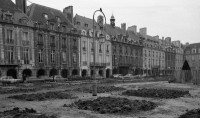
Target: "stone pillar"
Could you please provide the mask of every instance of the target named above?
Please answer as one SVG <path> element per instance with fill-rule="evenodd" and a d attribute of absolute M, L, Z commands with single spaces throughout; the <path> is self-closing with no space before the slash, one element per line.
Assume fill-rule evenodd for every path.
<path fill-rule="evenodd" d="M 34 78 L 37 78 L 37 69 L 33 69 L 31 70 L 32 72 L 32 76 L 30 77 Z"/>
<path fill-rule="evenodd" d="M 23 74 L 22 76 L 22 74 L 23 70 L 21 69 L 16 69 L 17 71 L 17 77 L 18 79 L 22 79 Z"/>
<path fill-rule="evenodd" d="M 106 68 L 104 68 L 103 71 L 103 77 L 106 78 Z"/>
<path fill-rule="evenodd" d="M 90 71 L 92 70 L 88 69 L 87 70 L 87 76 L 91 76 L 91 75 Z"/>
<path fill-rule="evenodd" d="M 46 69 L 46 73 L 45 73 L 48 78 L 50 75 L 50 70 L 48 69 Z"/>
<path fill-rule="evenodd" d="M 82 76 L 82 69 L 78 69 L 79 73 L 79 76 Z"/>
<path fill-rule="evenodd" d="M 109 77 L 112 75 L 114 74 L 112 73 L 113 71 L 114 70 L 110 69 Z"/>
<path fill-rule="evenodd" d="M 69 72 L 69 76 L 73 75 L 72 74 L 72 69 L 70 67 Z"/>

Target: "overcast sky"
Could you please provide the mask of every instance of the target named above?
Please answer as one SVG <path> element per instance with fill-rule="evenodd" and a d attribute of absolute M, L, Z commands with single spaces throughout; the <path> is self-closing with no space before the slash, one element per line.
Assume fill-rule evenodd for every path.
<path fill-rule="evenodd" d="M 128 27 L 133 25 L 137 25 L 138 29 L 142 27 L 147 27 L 147 34 L 152 36 L 159 35 L 161 39 L 161 37 L 170 37 L 174 40 L 179 40 L 183 43 L 187 42 L 192 43 L 200 42 L 200 0 L 28 0 L 32 2 L 61 10 L 65 7 L 72 5 L 74 8 L 74 15 L 77 14 L 90 18 L 92 18 L 94 10 L 101 8 L 105 14 L 107 19 L 107 23 L 110 23 L 110 18 L 112 14 L 115 16 L 117 26 L 121 26 L 121 23 L 126 23 Z"/>

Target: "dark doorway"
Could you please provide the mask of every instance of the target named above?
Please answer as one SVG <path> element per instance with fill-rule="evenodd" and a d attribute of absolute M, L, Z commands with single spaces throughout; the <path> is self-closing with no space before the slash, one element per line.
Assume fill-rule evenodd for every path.
<path fill-rule="evenodd" d="M 78 71 L 79 70 L 75 69 L 72 71 L 72 75 L 78 75 Z"/>
<path fill-rule="evenodd" d="M 23 69 L 22 75 L 26 75 L 24 76 L 29 77 L 32 75 L 32 71 L 29 69 L 25 69 L 24 71 Z"/>
<path fill-rule="evenodd" d="M 68 74 L 68 70 L 67 69 L 63 69 L 61 72 L 61 76 L 64 78 L 67 78 Z"/>
<path fill-rule="evenodd" d="M 114 68 L 113 70 L 113 74 L 118 74 L 118 69 Z"/>
<path fill-rule="evenodd" d="M 87 70 L 83 69 L 85 70 L 82 70 L 82 77 L 85 77 L 87 74 Z"/>
<path fill-rule="evenodd" d="M 107 69 L 106 72 L 106 78 L 109 78 L 110 76 L 110 69 Z"/>
<path fill-rule="evenodd" d="M 93 76 L 93 72 L 95 71 L 91 70 L 90 72 L 91 76 Z"/>
<path fill-rule="evenodd" d="M 7 72 L 7 76 L 11 76 L 15 79 L 17 79 L 17 71 L 14 69 L 9 69 Z"/>
<path fill-rule="evenodd" d="M 50 75 L 49 73 L 50 78 L 52 76 L 58 75 L 58 71 L 57 70 L 53 68 L 53 69 L 50 70 Z"/>
<path fill-rule="evenodd" d="M 43 69 L 39 69 L 37 72 L 37 77 L 44 76 L 45 74 L 45 70 Z"/>
<path fill-rule="evenodd" d="M 103 70 L 99 70 L 99 75 L 102 76 L 103 76 Z"/>

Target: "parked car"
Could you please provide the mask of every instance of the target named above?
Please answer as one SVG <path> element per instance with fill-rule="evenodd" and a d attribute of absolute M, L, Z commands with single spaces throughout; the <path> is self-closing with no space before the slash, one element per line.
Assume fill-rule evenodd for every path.
<path fill-rule="evenodd" d="M 113 76 L 114 78 L 118 78 L 123 79 L 124 77 L 120 74 L 114 74 Z"/>
<path fill-rule="evenodd" d="M 126 78 L 134 78 L 133 74 L 127 74 L 123 77 Z"/>
<path fill-rule="evenodd" d="M 11 76 L 3 76 L 0 78 L 0 82 L 4 84 L 9 84 L 18 83 L 22 82 L 22 79 L 15 79 Z"/>

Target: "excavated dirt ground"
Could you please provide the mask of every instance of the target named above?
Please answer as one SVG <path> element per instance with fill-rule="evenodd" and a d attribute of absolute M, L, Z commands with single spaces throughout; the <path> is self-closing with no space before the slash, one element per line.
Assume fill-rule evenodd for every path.
<path fill-rule="evenodd" d="M 55 115 L 59 118 L 138 118 L 142 117 L 151 118 L 177 118 L 188 111 L 200 108 L 200 86 L 193 85 L 191 84 L 187 84 L 169 83 L 165 81 L 160 82 L 150 82 L 128 83 L 118 83 L 112 84 L 114 83 L 106 84 L 104 83 L 100 86 L 113 86 L 123 88 L 127 90 L 120 89 L 116 91 L 115 90 L 105 90 L 105 93 L 100 93 L 96 96 L 92 96 L 92 94 L 88 92 L 84 92 L 85 88 L 91 88 L 92 84 L 87 84 L 75 83 L 71 84 L 67 83 L 27 83 L 18 85 L 0 86 L 0 113 L 7 110 L 11 110 L 16 107 L 23 109 L 27 108 L 31 109 L 31 108 L 37 111 L 37 113 L 51 115 Z M 80 100 L 94 100 L 99 97 L 116 97 L 127 98 L 131 100 L 144 100 L 156 103 L 158 105 L 155 109 L 147 111 L 142 111 L 137 113 L 121 114 L 101 114 L 97 112 L 93 111 L 85 110 L 81 110 L 75 107 L 70 107 L 69 105 Z M 172 99 L 166 99 L 146 97 L 141 97 L 121 95 L 123 91 L 130 90 L 137 90 L 142 88 L 164 89 L 181 90 L 188 90 L 190 94 L 183 97 Z M 64 91 L 71 94 L 76 97 L 72 99 L 46 99 L 43 101 L 29 101 L 19 100 L 11 98 L 8 98 L 9 96 L 27 94 L 33 94 L 49 92 L 52 91 Z M 77 87 L 79 89 L 83 89 L 83 91 L 77 91 Z M 111 89 L 114 87 L 109 87 Z M 21 92 L 17 90 L 22 90 Z M 11 89 L 15 89 L 15 91 Z M 28 89 L 26 90 L 23 89 Z"/>

